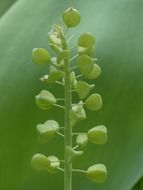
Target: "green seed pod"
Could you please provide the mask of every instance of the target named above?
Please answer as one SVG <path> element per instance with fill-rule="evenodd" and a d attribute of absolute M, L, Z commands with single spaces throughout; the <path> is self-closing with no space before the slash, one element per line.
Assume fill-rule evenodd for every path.
<path fill-rule="evenodd" d="M 88 136 L 89 141 L 95 144 L 104 144 L 106 143 L 108 138 L 107 133 L 107 128 L 103 125 L 98 125 L 100 126 L 96 126 L 90 129 L 87 134 Z"/>
<path fill-rule="evenodd" d="M 48 157 L 49 165 L 46 170 L 50 173 L 54 173 L 58 172 L 58 168 L 60 165 L 60 160 L 55 156 L 50 156 Z"/>
<path fill-rule="evenodd" d="M 90 166 L 87 170 L 87 177 L 92 181 L 98 183 L 104 183 L 106 181 L 107 177 L 107 170 L 104 164 L 97 164 Z"/>
<path fill-rule="evenodd" d="M 50 63 L 50 58 L 51 60 L 49 53 L 46 49 L 40 48 L 34 48 L 32 52 L 32 61 L 36 64 L 42 65 Z"/>
<path fill-rule="evenodd" d="M 96 64 L 94 64 L 92 70 L 84 76 L 86 77 L 84 78 L 91 79 L 95 79 L 99 77 L 101 73 L 101 68 Z"/>
<path fill-rule="evenodd" d="M 66 10 L 65 11 L 63 14 L 63 20 L 67 27 L 73 27 L 77 26 L 80 22 L 80 15 L 78 11 L 74 8 L 70 7 L 72 8 L 69 8 Z"/>
<path fill-rule="evenodd" d="M 101 109 L 103 102 L 102 104 L 102 99 L 100 94 L 96 93 L 95 93 L 93 94 L 92 94 L 86 99 L 85 104 L 86 108 L 90 109 L 88 110 L 96 111 L 100 109 Z"/>
<path fill-rule="evenodd" d="M 95 37 L 90 33 L 88 32 L 83 34 L 79 37 L 78 42 L 78 50 L 79 54 L 91 54 L 93 48 L 95 43 Z"/>
<path fill-rule="evenodd" d="M 77 92 L 80 99 L 84 99 L 85 98 L 89 95 L 91 88 L 93 88 L 94 85 L 92 85 L 92 86 L 87 83 L 88 82 L 81 81 L 77 81 L 76 86 L 76 88 L 75 88 Z"/>
<path fill-rule="evenodd" d="M 46 90 L 42 90 L 39 94 L 35 96 L 35 102 L 38 107 L 44 110 L 48 110 L 56 103 L 56 99 L 51 92 L 50 92 Z"/>
<path fill-rule="evenodd" d="M 71 126 L 73 126 L 79 121 L 86 119 L 86 113 L 84 109 L 82 104 L 84 103 L 81 101 L 80 100 L 79 104 L 75 105 L 73 105 L 71 110 L 70 113 L 70 117 L 69 115 L 70 118 Z"/>
<path fill-rule="evenodd" d="M 76 139 L 76 144 L 80 146 L 82 148 L 86 146 L 88 142 L 88 139 L 87 134 L 79 134 Z"/>
<path fill-rule="evenodd" d="M 36 154 L 34 154 L 33 158 L 32 156 L 31 164 L 34 169 L 38 171 L 42 171 L 47 169 L 49 165 L 49 161 L 47 157 L 45 155 L 38 153 Z"/>
<path fill-rule="evenodd" d="M 57 57 L 57 64 L 62 67 L 64 67 L 64 59 L 67 58 L 68 58 L 68 56 L 69 52 L 67 50 L 64 50 L 60 51 Z"/>
<path fill-rule="evenodd" d="M 40 143 L 42 143 L 42 144 L 47 142 L 52 138 L 55 136 L 59 129 L 59 124 L 54 120 L 49 120 L 47 121 L 43 124 L 38 124 L 36 127 L 39 134 L 40 135 L 39 138 Z"/>
<path fill-rule="evenodd" d="M 80 55 L 77 59 L 77 63 L 79 67 L 81 74 L 85 75 L 91 72 L 93 67 L 93 63 L 94 64 L 92 59 L 90 59 L 92 58 L 87 55 Z"/>

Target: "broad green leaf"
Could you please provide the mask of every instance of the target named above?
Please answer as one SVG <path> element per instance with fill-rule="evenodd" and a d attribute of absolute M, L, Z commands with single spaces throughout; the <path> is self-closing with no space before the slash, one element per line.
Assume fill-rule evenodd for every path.
<path fill-rule="evenodd" d="M 143 178 L 142 178 L 136 183 L 138 184 L 134 184 L 136 185 L 130 190 L 142 190 L 143 188 Z"/>
<path fill-rule="evenodd" d="M 0 0 L 0 16 L 1 16 L 13 5 L 16 0 Z"/>
<path fill-rule="evenodd" d="M 71 45 L 77 40 L 80 34 L 89 31 L 96 35 L 96 57 L 98 57 L 98 63 L 102 69 L 102 75 L 95 81 L 96 91 L 102 95 L 104 106 L 99 112 L 87 112 L 88 120 L 80 123 L 76 128 L 77 131 L 85 131 L 97 124 L 103 124 L 107 126 L 109 133 L 109 139 L 107 145 L 100 146 L 88 145 L 84 155 L 74 163 L 74 167 L 86 169 L 91 165 L 98 163 L 103 163 L 107 165 L 108 173 L 108 179 L 106 183 L 102 185 L 97 185 L 87 180 L 86 177 L 80 174 L 75 174 L 73 178 L 73 189 L 76 190 L 80 189 L 85 190 L 89 189 L 104 190 L 129 190 L 136 183 L 143 173 L 143 142 L 142 138 L 143 130 L 143 119 L 142 115 L 143 109 L 143 77 L 142 73 L 143 69 L 142 57 L 143 43 L 143 23 L 142 21 L 143 13 L 142 9 L 143 5 L 143 0 L 117 0 L 119 1 L 109 0 L 96 1 L 90 0 L 84 2 L 81 0 L 71 2 L 70 0 L 45 0 L 41 1 L 37 0 L 22 0 L 16 2 L 14 6 L 1 18 L 0 23 L 0 106 L 0 182 L 0 189 L 9 190 L 44 190 L 63 189 L 63 174 L 60 173 L 52 175 L 45 173 L 38 173 L 32 170 L 30 163 L 32 155 L 37 152 L 43 153 L 48 156 L 53 154 L 63 159 L 63 143 L 60 137 L 51 141 L 48 145 L 39 145 L 35 126 L 39 123 L 43 123 L 48 119 L 54 119 L 63 125 L 63 111 L 55 109 L 49 112 L 39 110 L 35 105 L 34 100 L 34 96 L 44 89 L 48 89 L 58 97 L 62 97 L 63 93 L 62 88 L 58 86 L 45 86 L 38 80 L 41 76 L 46 74 L 47 68 L 42 68 L 32 64 L 31 57 L 32 49 L 37 47 L 48 48 L 47 38 L 47 34 L 55 22 L 61 22 L 61 16 L 64 10 L 70 6 L 75 6 L 81 14 L 81 24 L 76 28 L 71 30 L 75 37 Z"/>

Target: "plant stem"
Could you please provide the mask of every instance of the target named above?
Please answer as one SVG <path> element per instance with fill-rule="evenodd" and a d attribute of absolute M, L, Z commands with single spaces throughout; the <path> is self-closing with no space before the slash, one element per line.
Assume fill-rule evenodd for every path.
<path fill-rule="evenodd" d="M 64 169 L 64 190 L 72 190 L 72 164 L 71 160 L 69 163 L 70 157 L 68 150 L 67 152 L 67 147 L 71 147 L 72 149 L 72 128 L 70 123 L 70 119 L 69 116 L 72 104 L 71 86 L 70 77 L 70 69 L 69 52 L 65 58 L 64 57 L 65 68 L 64 66 L 65 76 L 65 84 L 64 88 L 65 94 L 65 130 L 64 135 L 65 137 L 64 142 L 64 146 L 65 150 L 64 157 L 65 162 Z M 61 36 L 63 44 L 63 48 L 68 52 L 68 48 L 66 39 L 63 33 L 61 31 Z"/>
<path fill-rule="evenodd" d="M 72 169 L 73 172 L 86 173 L 86 171 L 85 170 L 77 169 Z"/>

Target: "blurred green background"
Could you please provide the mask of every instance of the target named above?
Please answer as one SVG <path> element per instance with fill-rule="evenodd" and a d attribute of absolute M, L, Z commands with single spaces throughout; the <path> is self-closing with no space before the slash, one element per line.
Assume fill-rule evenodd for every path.
<path fill-rule="evenodd" d="M 80 0 L 16 0 L 0 0 L 0 101 L 0 190 L 48 190 L 63 189 L 63 174 L 60 173 L 53 175 L 44 172 L 40 173 L 36 172 L 31 169 L 30 162 L 31 158 L 34 153 L 39 152 L 49 155 L 54 154 L 61 158 L 63 157 L 63 142 L 60 137 L 53 139 L 50 143 L 43 146 L 38 144 L 37 133 L 35 129 L 35 125 L 48 119 L 56 119 L 62 126 L 63 122 L 63 112 L 59 109 L 54 109 L 49 112 L 41 111 L 35 106 L 34 97 L 41 89 L 50 89 L 57 96 L 63 96 L 63 92 L 61 87 L 54 85 L 46 86 L 40 83 L 39 78 L 48 71 L 44 68 L 40 68 L 31 63 L 31 52 L 34 47 L 41 47 L 48 48 L 47 35 L 53 23 L 61 23 L 61 16 L 64 10 L 72 5 L 80 11 L 82 20 L 79 26 L 71 30 L 69 35 L 74 33 L 74 38 L 72 44 L 76 43 L 78 36 L 82 33 L 89 31 L 93 33 L 96 37 L 96 50 L 95 55 L 98 59 L 98 63 L 102 69 L 102 75 L 95 81 L 96 91 L 102 95 L 104 106 L 102 110 L 97 112 L 88 112 L 88 120 L 80 123 L 74 131 L 85 131 L 97 124 L 104 124 L 108 127 L 109 135 L 109 140 L 107 144 L 103 146 L 97 146 L 89 144 L 83 156 L 75 161 L 74 167 L 85 169 L 89 166 L 95 163 L 106 163 L 108 170 L 108 179 L 106 183 L 102 185 L 95 184 L 87 180 L 85 176 L 76 173 L 73 177 L 73 189 L 92 190 L 129 190 L 139 181 L 143 174 L 143 70 L 143 0 L 90 0 L 86 1 Z M 134 190 L 143 190 L 143 184 L 141 180 L 135 187 Z"/>

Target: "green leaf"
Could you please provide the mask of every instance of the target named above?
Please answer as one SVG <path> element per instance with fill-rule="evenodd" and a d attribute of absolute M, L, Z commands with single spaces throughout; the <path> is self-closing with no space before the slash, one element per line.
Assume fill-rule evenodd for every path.
<path fill-rule="evenodd" d="M 138 180 L 142 176 L 143 166 L 142 162 L 143 158 L 143 119 L 142 115 L 143 111 L 143 77 L 142 73 L 143 69 L 142 57 L 143 43 L 143 24 L 142 20 L 143 14 L 142 8 L 143 4 L 143 0 L 120 0 L 116 1 L 112 0 L 92 1 L 94 0 L 85 1 L 79 0 L 72 2 L 72 5 L 78 9 L 81 15 L 81 24 L 76 28 L 71 30 L 70 34 L 75 36 L 71 45 L 75 44 L 81 33 L 89 31 L 96 36 L 96 57 L 100 60 L 96 63 L 101 66 L 102 72 L 101 76 L 95 82 L 96 88 L 96 92 L 101 94 L 103 101 L 103 108 L 97 112 L 88 112 L 88 120 L 82 122 L 77 126 L 76 130 L 86 131 L 94 125 L 102 124 L 107 126 L 109 133 L 108 143 L 101 147 L 90 144 L 83 157 L 75 161 L 75 166 L 79 168 L 85 169 L 96 163 L 102 163 L 107 166 L 108 174 L 108 178 L 106 183 L 102 185 L 97 185 L 88 181 L 84 175 L 75 174 L 73 182 L 73 189 L 76 190 L 80 189 L 85 190 L 89 189 L 104 190 L 129 190 Z M 62 14 L 65 9 L 71 6 L 71 0 L 44 0 L 40 3 L 39 0 L 22 0 L 16 2 L 14 6 L 1 18 L 0 23 L 0 118 L 0 148 L 1 152 L 0 157 L 1 168 L 0 179 L 0 189 L 9 190 L 16 190 L 63 189 L 63 176 L 60 172 L 52 176 L 46 173 L 38 174 L 31 169 L 30 162 L 31 158 L 34 153 L 39 152 L 49 155 L 56 155 L 61 159 L 63 156 L 63 143 L 60 137 L 53 141 L 46 146 L 39 147 L 35 127 L 37 123 L 45 122 L 48 119 L 55 119 L 58 123 L 63 124 L 63 111 L 54 109 L 49 112 L 45 112 L 38 109 L 34 103 L 34 96 L 46 87 L 37 80 L 48 71 L 44 68 L 40 68 L 31 63 L 31 53 L 33 48 L 40 47 L 49 49 L 47 42 L 47 33 L 50 31 L 52 24 L 61 22 L 62 18 Z M 49 86 L 50 90 L 55 94 L 63 94 L 62 87 L 54 86 Z"/>
<path fill-rule="evenodd" d="M 131 190 L 142 190 L 143 188 L 143 178 L 141 178 L 135 185 Z"/>
<path fill-rule="evenodd" d="M 8 12 L 8 9 L 17 1 L 15 0 L 1 0 L 0 3 L 0 16 L 2 16 L 7 10 Z"/>

